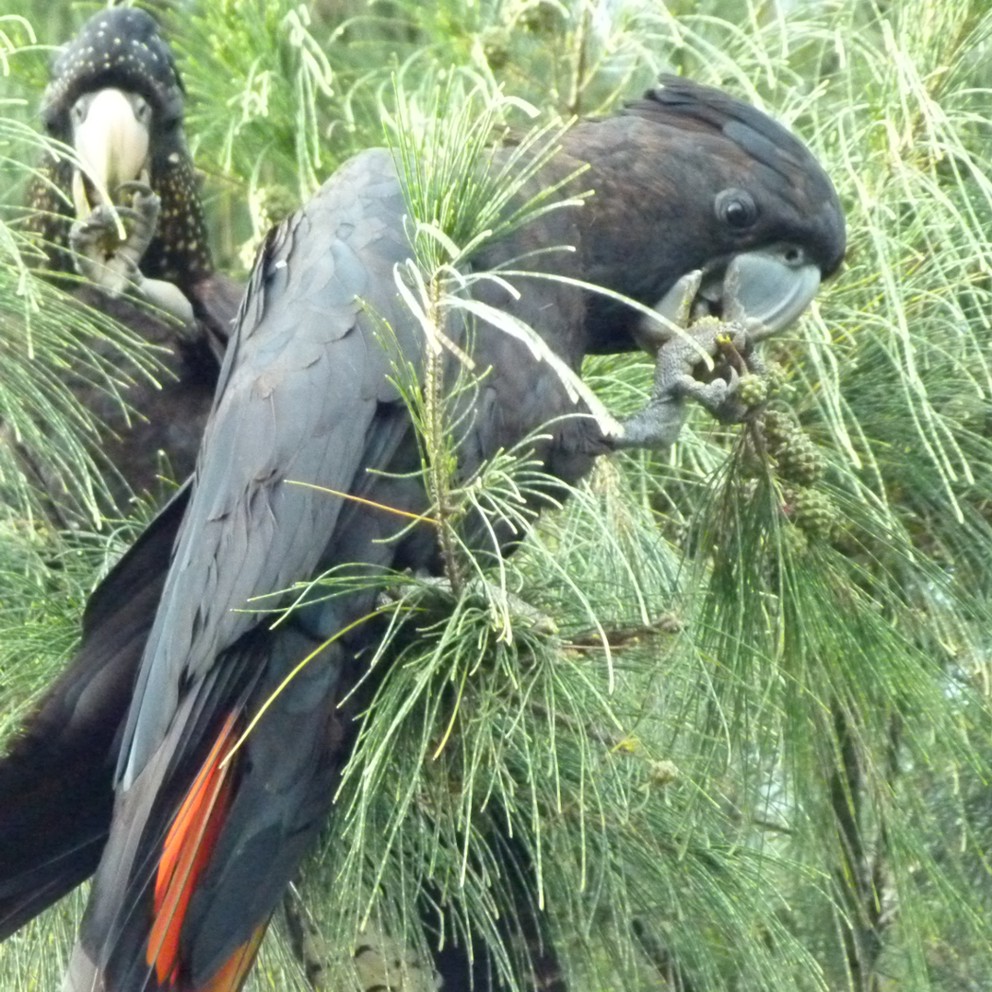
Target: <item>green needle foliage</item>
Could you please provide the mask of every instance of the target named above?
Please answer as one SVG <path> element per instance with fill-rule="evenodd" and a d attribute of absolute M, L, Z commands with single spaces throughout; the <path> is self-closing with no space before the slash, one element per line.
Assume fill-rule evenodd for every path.
<path fill-rule="evenodd" d="M 433 517 L 450 534 L 451 582 L 380 575 L 382 644 L 365 684 L 359 735 L 325 840 L 300 879 L 297 911 L 312 931 L 303 957 L 324 967 L 326 988 L 358 988 L 360 931 L 390 935 L 395 987 L 430 989 L 422 916 L 443 905 L 443 939 L 487 953 L 496 972 L 522 990 L 539 955 L 533 923 L 543 921 L 574 990 L 814 990 L 963 992 L 992 985 L 990 622 L 992 618 L 992 384 L 988 346 L 992 288 L 992 15 L 979 0 L 776 3 L 527 0 L 483 3 L 345 0 L 307 5 L 233 0 L 165 10 L 190 97 L 188 125 L 226 265 L 238 267 L 263 231 L 357 148 L 388 141 L 406 178 L 416 252 L 401 285 L 437 352 L 435 376 L 419 389 L 398 370 L 418 422 Z M 525 444 L 496 458 L 468 484 L 449 473 L 452 426 L 480 371 L 465 368 L 456 388 L 439 388 L 460 356 L 443 341 L 447 329 L 474 321 L 521 335 L 527 331 L 472 304 L 471 281 L 509 275 L 464 272 L 470 252 L 500 228 L 523 186 L 517 165 L 540 163 L 570 116 L 607 111 L 662 71 L 680 71 L 748 97 L 791 125 L 822 157 L 849 212 L 849 262 L 790 338 L 769 343 L 781 371 L 771 397 L 743 426 L 722 427 L 695 413 L 674 452 L 604 460 L 587 483 L 533 520 L 520 498 L 546 489 Z M 7 727 L 70 651 L 79 606 L 134 524 L 65 540 L 38 523 L 30 485 L 1 466 L 9 503 L 0 525 L 0 688 Z M 79 451 L 87 429 L 45 389 L 65 367 L 115 383 L 118 370 L 91 359 L 51 291 L 28 274 L 7 212 L 0 231 L 4 424 L 21 415 L 21 435 L 61 467 Z M 3 173 L 14 190 L 25 174 L 9 142 L 22 140 L 44 76 L 36 38 L 15 20 L 0 20 Z M 50 912 L 0 948 L 0 986 L 18 991 L 56 987 L 79 901 Z M 636 410 L 651 386 L 647 359 L 590 359 L 584 379 L 614 416 Z M 301 962 L 276 924 L 249 989 L 308 989 Z M 458 523 L 474 510 L 527 536 L 513 557 L 468 555 Z M 510 125 L 521 129 L 515 169 L 484 175 L 477 167 Z M 35 0 L 14 5 L 45 43 L 62 41 L 69 28 Z M 332 596 L 356 580 L 341 572 L 299 594 Z M 513 220 L 568 206 L 554 190 Z"/>
<path fill-rule="evenodd" d="M 99 520 L 99 498 L 107 491 L 100 474 L 110 467 L 100 460 L 97 445 L 99 425 L 68 388 L 70 382 L 107 394 L 126 410 L 123 392 L 138 377 L 153 378 L 158 362 L 153 349 L 108 316 L 83 303 L 69 300 L 65 292 L 38 277 L 39 251 L 18 226 L 21 209 L 8 191 L 0 203 L 0 362 L 4 371 L 0 381 L 0 492 L 5 503 L 20 514 L 33 514 L 46 502 L 40 489 L 48 486 L 47 499 L 70 506 L 94 523 Z M 39 136 L 17 122 L 0 118 L 0 164 L 19 191 L 30 174 L 29 166 L 20 164 L 38 158 L 45 146 Z"/>

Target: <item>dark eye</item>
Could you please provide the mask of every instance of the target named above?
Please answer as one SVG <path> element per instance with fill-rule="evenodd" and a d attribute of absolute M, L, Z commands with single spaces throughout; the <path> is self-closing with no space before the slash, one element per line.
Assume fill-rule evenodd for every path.
<path fill-rule="evenodd" d="M 151 107 L 147 101 L 140 95 L 136 93 L 130 93 L 126 95 L 132 107 L 136 120 L 141 123 L 148 125 L 151 119 L 152 111 Z"/>
<path fill-rule="evenodd" d="M 78 127 L 86 119 L 92 99 L 92 94 L 84 94 L 70 107 L 70 120 L 73 127 Z"/>
<path fill-rule="evenodd" d="M 714 204 L 716 216 L 730 227 L 739 230 L 749 227 L 757 220 L 758 210 L 753 198 L 746 190 L 732 188 L 721 191 L 717 196 Z"/>

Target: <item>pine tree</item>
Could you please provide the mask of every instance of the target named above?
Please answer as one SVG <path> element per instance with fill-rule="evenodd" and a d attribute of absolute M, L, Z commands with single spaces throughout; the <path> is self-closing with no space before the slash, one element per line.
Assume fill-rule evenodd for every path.
<path fill-rule="evenodd" d="M 774 386 L 758 417 L 729 429 L 695 413 L 672 453 L 613 456 L 562 506 L 524 520 L 517 495 L 538 484 L 524 450 L 504 453 L 469 492 L 445 475 L 444 398 L 411 389 L 441 526 L 471 500 L 528 533 L 516 555 L 494 563 L 461 556 L 447 586 L 410 580 L 383 589 L 395 619 L 379 660 L 390 667 L 368 712 L 324 842 L 302 875 L 289 918 L 306 921 L 309 955 L 323 964 L 327 989 L 353 988 L 363 928 L 389 933 L 404 960 L 427 955 L 420 915 L 430 902 L 448 905 L 446 938 L 486 948 L 504 979 L 527 989 L 527 919 L 510 920 L 515 860 L 534 872 L 536 901 L 574 989 L 961 991 L 992 983 L 989 777 L 992 773 L 988 636 L 992 599 L 992 388 L 988 345 L 992 251 L 990 14 L 978 0 L 786 3 L 675 3 L 526 0 L 516 3 L 227 2 L 162 10 L 189 92 L 188 130 L 205 180 L 219 252 L 229 270 L 246 266 L 262 233 L 355 150 L 388 141 L 408 168 L 412 214 L 423 227 L 417 264 L 431 321 L 459 304 L 445 266 L 478 235 L 479 190 L 443 197 L 470 170 L 471 143 L 530 128 L 537 148 L 570 116 L 606 112 L 666 69 L 725 87 L 763 106 L 802 135 L 829 169 L 848 212 L 849 261 L 787 341 L 774 342 Z M 7 731 L 71 650 L 84 597 L 142 522 L 95 520 L 101 466 L 87 450 L 88 420 L 53 385 L 67 364 L 114 387 L 120 374 L 153 374 L 152 358 L 96 314 L 81 316 L 33 273 L 17 226 L 18 196 L 39 141 L 31 114 L 46 77 L 34 30 L 49 44 L 64 40 L 65 20 L 27 1 L 0 22 L 0 67 L 5 71 L 0 140 L 5 195 L 0 204 L 0 489 L 0 715 Z M 81 901 L 73 896 L 0 947 L 0 985 L 13 990 L 56 987 Z M 39 452 L 94 519 L 92 532 L 54 532 L 14 444 Z M 651 388 L 648 358 L 589 359 L 584 378 L 613 413 L 636 409 Z M 291 939 L 275 926 L 249 989 L 310 989 Z M 334 594 L 332 576 L 303 595 Z M 513 850 L 493 841 L 512 827 Z"/>

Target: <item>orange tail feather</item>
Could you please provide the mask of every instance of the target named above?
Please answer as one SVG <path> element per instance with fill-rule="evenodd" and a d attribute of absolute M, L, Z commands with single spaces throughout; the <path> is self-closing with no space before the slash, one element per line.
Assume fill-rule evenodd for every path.
<path fill-rule="evenodd" d="M 246 978 L 254 960 L 267 926 L 267 922 L 260 925 L 252 934 L 251 938 L 234 953 L 211 980 L 198 992 L 238 992 Z"/>
<path fill-rule="evenodd" d="M 226 745 L 233 735 L 236 719 L 232 713 L 226 720 L 208 756 L 187 793 L 165 838 L 154 888 L 154 919 L 149 935 L 146 956 L 147 965 L 154 966 L 159 984 L 175 981 L 179 963 L 179 938 L 186 912 L 198 878 L 204 869 L 223 823 L 230 800 L 229 764 L 221 767 Z M 222 992 L 227 986 L 215 985 L 215 979 L 209 988 Z M 240 959 L 240 952 L 233 957 Z"/>

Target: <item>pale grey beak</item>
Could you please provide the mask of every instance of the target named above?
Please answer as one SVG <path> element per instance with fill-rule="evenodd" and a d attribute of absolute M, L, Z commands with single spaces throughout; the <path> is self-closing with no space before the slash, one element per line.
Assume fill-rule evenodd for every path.
<path fill-rule="evenodd" d="M 817 265 L 807 262 L 802 252 L 791 245 L 774 249 L 737 255 L 727 268 L 723 281 L 723 319 L 742 323 L 755 341 L 782 330 L 799 318 L 815 296 L 821 281 L 821 271 Z"/>
<path fill-rule="evenodd" d="M 147 181 L 150 144 L 150 106 L 141 96 L 114 88 L 107 88 L 80 97 L 71 109 L 72 141 L 83 170 L 74 172 L 72 187 L 73 200 L 77 219 L 82 220 L 99 204 L 112 202 L 111 195 L 122 183 L 137 180 Z"/>
<path fill-rule="evenodd" d="M 704 276 L 694 304 L 693 318 L 708 314 L 742 324 L 748 331 L 751 338 L 756 341 L 782 330 L 797 320 L 815 296 L 821 282 L 821 272 L 818 266 L 808 261 L 804 252 L 795 245 L 783 244 L 736 255 L 722 272 Z"/>
<path fill-rule="evenodd" d="M 694 270 L 683 275 L 653 308 L 657 318 L 644 317 L 634 329 L 634 337 L 640 347 L 653 354 L 669 340 L 701 318 L 709 316 L 743 325 L 752 341 L 758 341 L 789 326 L 801 315 L 815 296 L 821 282 L 821 272 L 818 266 L 807 261 L 805 253 L 794 245 L 784 243 L 772 247 L 738 254 L 724 267 L 710 271 Z"/>

